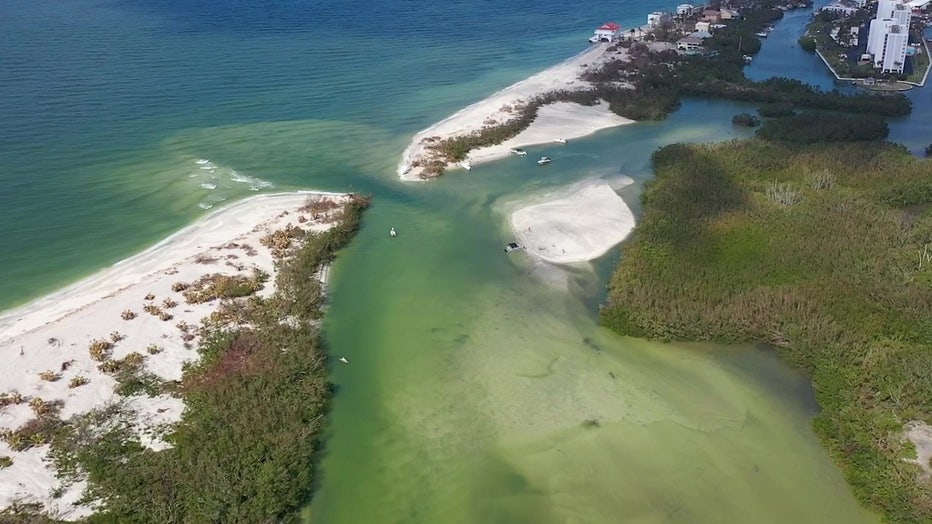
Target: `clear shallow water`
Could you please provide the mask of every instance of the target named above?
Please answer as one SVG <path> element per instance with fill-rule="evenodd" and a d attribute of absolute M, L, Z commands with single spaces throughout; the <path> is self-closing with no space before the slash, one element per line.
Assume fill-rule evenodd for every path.
<path fill-rule="evenodd" d="M 619 338 L 594 326 L 596 308 L 617 252 L 570 273 L 569 292 L 546 284 L 520 257 L 503 256 L 505 210 L 524 195 L 596 175 L 626 174 L 641 182 L 649 178 L 649 154 L 663 143 L 738 138 L 729 117 L 747 106 L 690 100 L 666 122 L 634 124 L 562 146 L 528 148 L 555 159 L 547 169 L 517 158 L 474 168 L 469 176 L 451 176 L 433 183 L 405 185 L 394 179 L 398 156 L 413 133 L 461 107 L 581 50 L 593 26 L 612 18 L 627 26 L 642 23 L 647 12 L 675 4 L 632 2 L 617 6 L 547 0 L 530 3 L 392 1 L 356 3 L 270 0 L 259 3 L 103 0 L 6 0 L 0 13 L 0 240 L 12 248 L 0 253 L 0 309 L 37 297 L 155 242 L 215 206 L 261 191 L 313 188 L 358 191 L 376 196 L 362 231 L 332 271 L 332 304 L 325 330 L 331 349 L 354 363 L 333 370 L 338 389 L 318 494 L 306 512 L 317 522 L 848 522 L 869 521 L 807 426 L 814 409 L 805 381 L 762 350 L 668 345 Z M 757 65 L 782 56 L 771 36 Z M 914 136 L 906 119 L 893 132 Z M 395 240 L 386 235 L 390 225 L 401 231 Z"/>
<path fill-rule="evenodd" d="M 353 363 L 334 369 L 338 392 L 325 458 L 321 489 L 306 514 L 311 522 L 734 522 L 752 519 L 757 522 L 872 522 L 872 518 L 855 504 L 847 486 L 808 428 L 815 406 L 805 380 L 763 350 L 659 344 L 618 337 L 593 325 L 595 305 L 604 298 L 602 284 L 611 266 L 611 254 L 591 268 L 580 268 L 570 276 L 570 292 L 541 283 L 540 274 L 519 257 L 502 254 L 504 211 L 525 193 L 546 190 L 585 176 L 624 173 L 640 180 L 647 176 L 649 153 L 664 141 L 737 137 L 729 121 L 736 106 L 693 100 L 667 122 L 615 129 L 569 147 L 542 146 L 530 149 L 555 158 L 551 168 L 572 160 L 574 168 L 544 169 L 519 158 L 473 168 L 471 174 L 416 187 L 416 197 L 443 211 L 409 215 L 411 204 L 375 204 L 359 236 L 336 269 L 332 309 L 326 327 L 330 342 Z M 397 238 L 386 236 L 388 225 L 403 225 Z"/>

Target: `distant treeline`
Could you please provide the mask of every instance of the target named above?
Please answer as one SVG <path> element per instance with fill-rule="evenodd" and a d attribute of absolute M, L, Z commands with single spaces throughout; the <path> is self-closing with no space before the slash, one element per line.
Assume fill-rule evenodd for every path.
<path fill-rule="evenodd" d="M 807 144 L 822 142 L 848 142 L 882 140 L 886 138 L 889 132 L 889 127 L 883 118 L 874 114 L 853 115 L 841 113 L 813 112 L 804 113 L 766 120 L 763 125 L 757 132 L 757 136 L 769 140 L 777 140 Z"/>
<path fill-rule="evenodd" d="M 710 38 L 703 43 L 704 47 L 716 52 L 724 58 L 738 62 L 743 60 L 743 55 L 756 55 L 761 49 L 761 39 L 755 35 L 771 24 L 783 18 L 784 12 L 774 8 L 779 2 L 769 0 L 760 3 L 753 9 L 748 8 L 742 9 L 742 15 L 740 19 L 728 21 L 725 28 L 717 29 Z"/>
<path fill-rule="evenodd" d="M 646 92 L 661 90 L 677 100 L 683 96 L 694 96 L 752 102 L 789 104 L 804 108 L 878 114 L 884 116 L 905 116 L 911 112 L 911 102 L 907 97 L 900 95 L 865 94 L 845 95 L 836 90 L 825 92 L 797 80 L 777 77 L 758 82 L 745 78 L 741 64 L 720 56 L 681 56 L 672 51 L 659 52 L 648 52 L 644 66 L 630 72 L 625 78 Z"/>
<path fill-rule="evenodd" d="M 609 284 L 609 303 L 602 310 L 602 324 L 624 335 L 670 340 L 713 341 L 725 343 L 765 342 L 775 346 L 787 361 L 809 372 L 822 411 L 812 424 L 864 504 L 880 509 L 891 522 L 932 522 L 932 486 L 915 463 L 903 459 L 916 456 L 903 438 L 904 425 L 912 419 L 932 423 L 932 257 L 929 243 L 932 238 L 932 163 L 914 158 L 901 147 L 879 141 L 803 143 L 755 139 L 711 145 L 670 145 L 653 154 L 654 177 L 643 193 L 643 215 Z M 821 126 L 810 137 L 831 135 L 824 121 L 800 115 L 767 122 L 761 131 L 778 129 L 782 139 L 807 134 L 807 125 Z M 855 119 L 846 119 L 849 127 L 862 125 Z"/>

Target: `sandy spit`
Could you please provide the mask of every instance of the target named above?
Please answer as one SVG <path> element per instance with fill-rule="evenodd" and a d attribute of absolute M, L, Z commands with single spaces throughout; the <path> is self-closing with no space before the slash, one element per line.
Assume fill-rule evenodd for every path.
<path fill-rule="evenodd" d="M 493 94 L 483 100 L 462 109 L 451 116 L 417 133 L 403 153 L 397 170 L 401 179 L 411 181 L 423 180 L 421 166 L 431 159 L 426 146 L 436 141 L 467 134 L 514 119 L 517 114 L 516 108 L 538 95 L 557 90 L 588 90 L 593 85 L 579 78 L 581 74 L 610 60 L 621 59 L 627 56 L 625 49 L 612 47 L 607 44 L 598 44 L 559 64 Z M 472 165 L 507 156 L 510 149 L 562 139 L 567 140 L 584 136 L 599 130 L 632 122 L 609 112 L 606 104 L 588 107 L 570 103 L 559 103 L 541 108 L 538 116 L 528 129 L 503 144 L 471 152 L 468 159 Z M 448 168 L 461 167 L 449 163 Z"/>
<path fill-rule="evenodd" d="M 149 249 L 48 296 L 0 314 L 0 356 L 6 367 L 0 378 L 0 396 L 20 395 L 23 400 L 0 408 L 0 431 L 14 431 L 37 417 L 29 403 L 35 399 L 64 402 L 59 417 L 65 419 L 119 401 L 132 413 L 143 444 L 157 450 L 168 445 L 158 437 L 161 429 L 179 420 L 184 407 L 182 400 L 168 396 L 123 398 L 114 393 L 115 379 L 98 369 L 99 363 L 90 357 L 89 346 L 92 340 L 115 340 L 110 359 L 121 359 L 134 352 L 143 355 L 145 370 L 170 381 L 181 378 L 183 364 L 197 358 L 195 330 L 201 320 L 217 308 L 217 301 L 190 305 L 173 286 L 180 282 L 190 283 L 207 274 L 252 275 L 255 267 L 271 275 L 260 295 L 271 294 L 275 273 L 272 252 L 259 241 L 264 235 L 291 225 L 307 230 L 326 231 L 332 224 L 327 211 L 315 213 L 299 210 L 309 199 L 347 202 L 349 195 L 317 192 L 301 192 L 251 197 L 215 211 Z M 40 503 L 51 516 L 73 521 L 92 513 L 93 507 L 77 504 L 85 483 L 63 485 L 47 459 L 48 445 L 14 452 L 6 442 L 0 442 L 0 456 L 12 458 L 12 465 L 0 469 L 0 511 L 15 502 Z M 146 307 L 160 309 L 165 319 L 146 311 Z M 88 382 L 74 386 L 77 378 Z"/>

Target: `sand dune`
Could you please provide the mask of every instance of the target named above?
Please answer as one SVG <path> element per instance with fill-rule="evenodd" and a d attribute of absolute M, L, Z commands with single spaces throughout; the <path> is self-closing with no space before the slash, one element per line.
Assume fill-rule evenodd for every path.
<path fill-rule="evenodd" d="M 0 431 L 14 431 L 37 418 L 36 398 L 45 403 L 61 401 L 60 418 L 64 419 L 120 401 L 133 415 L 142 443 L 157 450 L 167 445 L 158 437 L 160 427 L 179 420 L 184 406 L 180 399 L 164 395 L 121 397 L 113 391 L 117 384 L 113 376 L 99 369 L 102 358 L 92 358 L 89 347 L 95 339 L 112 344 L 110 359 L 117 360 L 137 352 L 144 360 L 144 370 L 167 380 L 181 379 L 183 363 L 196 358 L 196 328 L 201 320 L 217 308 L 218 301 L 188 304 L 176 284 L 193 282 L 207 274 L 252 275 L 256 268 L 270 275 L 261 294 L 271 293 L 275 271 L 272 251 L 260 243 L 261 237 L 290 225 L 307 230 L 326 230 L 331 224 L 327 212 L 299 210 L 310 199 L 343 202 L 350 197 L 341 194 L 300 192 L 285 194 L 256 196 L 218 210 L 153 247 L 58 292 L 0 315 L 0 354 L 7 369 L 0 377 L 0 395 L 7 405 L 0 410 Z M 49 445 L 39 445 L 15 452 L 7 442 L 0 442 L 0 456 L 12 458 L 12 464 L 0 470 L 0 510 L 15 501 L 40 503 L 54 516 L 71 520 L 90 514 L 91 508 L 77 504 L 84 484 L 62 485 L 45 459 Z M 63 496 L 52 496 L 57 488 L 63 488 Z"/>

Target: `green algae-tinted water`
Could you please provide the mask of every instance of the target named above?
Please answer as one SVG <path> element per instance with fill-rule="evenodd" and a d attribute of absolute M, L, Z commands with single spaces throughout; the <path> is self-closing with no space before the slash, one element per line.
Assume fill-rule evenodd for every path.
<path fill-rule="evenodd" d="M 299 188 L 360 191 L 375 196 L 358 238 L 341 255 L 331 274 L 332 301 L 324 329 L 330 349 L 353 363 L 333 368 L 338 388 L 318 476 L 318 492 L 305 514 L 322 523 L 555 522 L 869 522 L 808 427 L 815 409 L 805 380 L 762 349 L 657 344 L 615 337 L 594 324 L 605 281 L 620 251 L 566 273 L 538 270 L 520 254 L 504 255 L 506 210 L 526 196 L 594 176 L 628 175 L 641 183 L 649 178 L 649 153 L 664 143 L 740 138 L 729 117 L 748 106 L 690 101 L 667 122 L 634 124 L 561 146 L 530 147 L 528 152 L 555 158 L 547 169 L 515 157 L 427 184 L 402 184 L 394 178 L 399 155 L 414 132 L 497 89 L 579 51 L 592 26 L 612 17 L 629 26 L 660 5 L 633 0 L 620 7 L 630 20 L 597 3 L 541 0 L 527 6 L 468 2 L 267 0 L 260 5 L 178 0 L 6 0 L 0 28 L 4 73 L 0 81 L 0 241 L 15 248 L 0 252 L 0 307 L 7 308 L 52 290 L 158 241 L 213 207 L 251 194 Z M 435 27 L 444 27 L 450 39 L 437 39 Z"/>
<path fill-rule="evenodd" d="M 333 273 L 332 306 L 325 328 L 331 348 L 352 362 L 334 369 L 338 392 L 323 462 L 321 488 L 306 514 L 309 522 L 581 522 L 871 522 L 875 519 L 857 505 L 844 481 L 808 427 L 816 407 L 804 378 L 787 368 L 772 354 L 760 349 L 673 345 L 622 338 L 595 326 L 595 304 L 603 297 L 604 264 L 577 267 L 562 280 L 528 262 L 524 254 L 503 254 L 501 247 L 507 239 L 501 212 L 522 195 L 590 175 L 628 172 L 617 160 L 624 158 L 636 179 L 655 143 L 676 132 L 678 139 L 698 139 L 688 121 L 703 117 L 702 137 L 732 134 L 721 104 L 693 102 L 669 122 L 612 130 L 570 148 L 540 147 L 557 165 L 572 158 L 573 166 L 544 171 L 530 161 L 510 159 L 408 191 L 412 199 L 403 203 L 375 203 L 358 238 L 343 255 Z M 386 234 L 392 225 L 400 232 L 395 239 Z"/>

